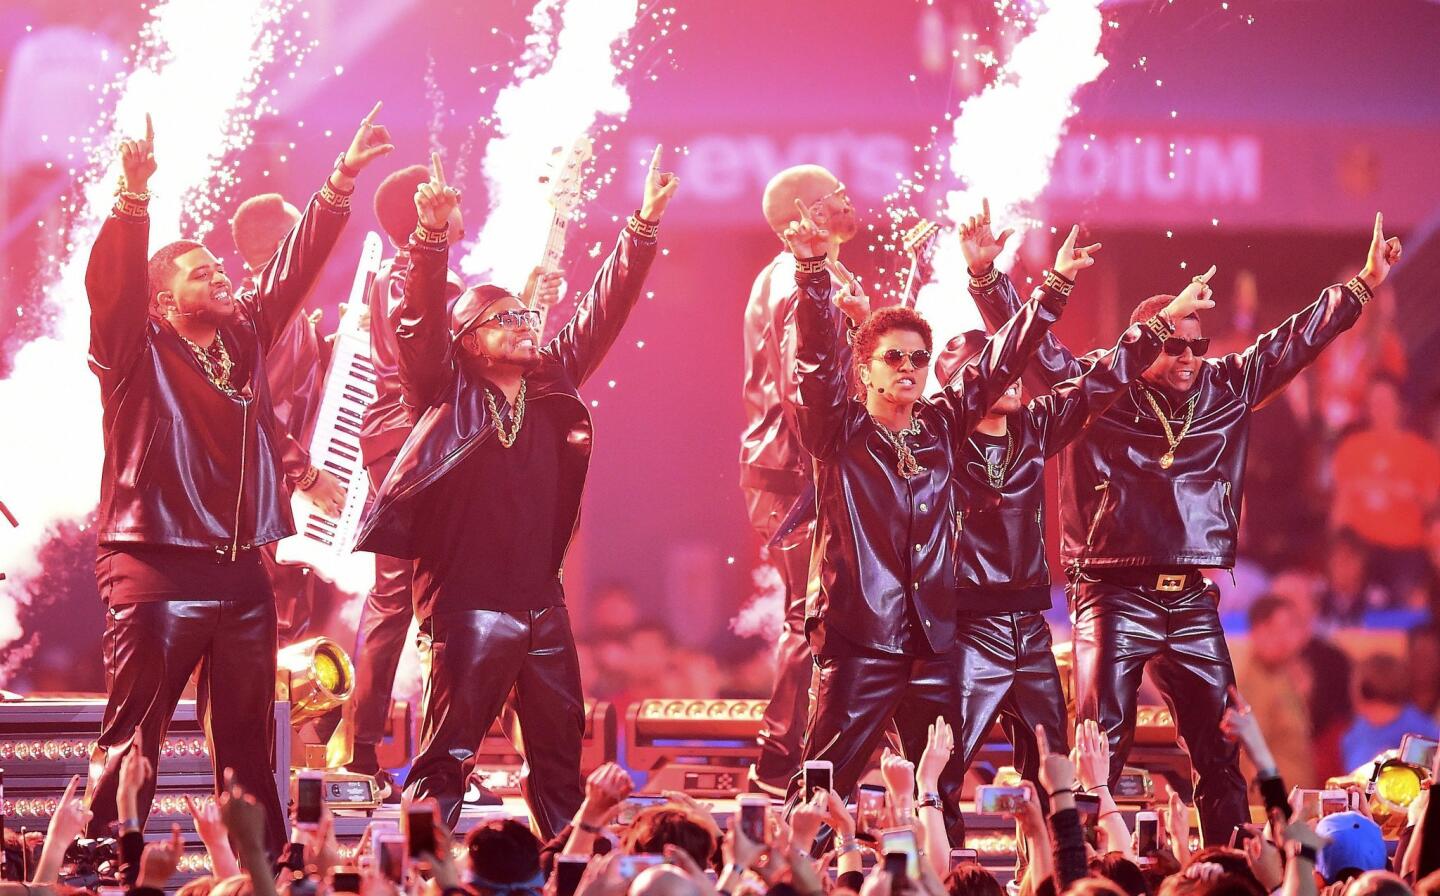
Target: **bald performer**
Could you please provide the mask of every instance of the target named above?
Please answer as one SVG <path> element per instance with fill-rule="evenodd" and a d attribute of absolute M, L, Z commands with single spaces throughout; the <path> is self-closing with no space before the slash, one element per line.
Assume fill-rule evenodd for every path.
<path fill-rule="evenodd" d="M 793 388 L 796 308 L 795 259 L 783 246 L 755 279 L 745 311 L 744 344 L 746 370 L 742 396 L 747 420 L 740 443 L 741 485 L 754 529 L 770 547 L 770 560 L 778 571 L 783 585 L 785 619 L 777 647 L 776 678 L 760 735 L 760 757 L 750 772 L 750 788 L 783 797 L 800 761 L 801 742 L 807 716 L 812 662 L 804 628 L 814 516 L 813 508 L 804 523 L 776 539 L 777 531 L 809 480 L 809 460 L 799 443 L 794 421 L 783 409 L 784 394 Z M 839 272 L 839 248 L 859 230 L 855 212 L 842 183 L 829 171 L 819 165 L 801 165 L 782 170 L 767 184 L 762 203 L 763 215 L 778 239 L 797 214 L 796 204 L 803 206 L 816 226 L 829 232 L 828 258 Z"/>

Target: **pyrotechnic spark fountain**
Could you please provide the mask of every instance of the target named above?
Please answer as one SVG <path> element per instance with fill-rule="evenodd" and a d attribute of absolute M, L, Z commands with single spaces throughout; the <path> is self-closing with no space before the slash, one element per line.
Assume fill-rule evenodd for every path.
<path fill-rule="evenodd" d="M 487 143 L 483 165 L 491 196 L 491 207 L 474 248 L 463 258 L 462 269 L 466 274 L 481 275 L 508 289 L 519 291 L 540 255 L 552 214 L 546 202 L 550 190 L 542 181 L 555 148 L 566 149 L 601 116 L 620 117 L 629 110 L 629 94 L 619 82 L 622 67 L 615 57 L 615 44 L 629 35 L 639 15 L 636 0 L 539 0 L 529 18 L 534 30 L 513 82 L 496 97 L 494 118 L 497 135 Z"/>
<path fill-rule="evenodd" d="M 135 69 L 108 91 L 118 95 L 109 132 L 90 147 L 90 167 L 75 195 L 61 253 L 40 287 L 51 306 L 54 322 L 51 331 L 18 350 L 10 378 L 0 382 L 0 404 L 14 429 L 0 444 L 0 470 L 4 470 L 3 497 L 22 525 L 0 538 L 0 570 L 9 576 L 0 585 L 0 646 L 20 637 L 18 615 L 27 580 L 38 572 L 37 555 L 55 523 L 84 517 L 94 509 L 98 497 L 102 447 L 97 382 L 86 366 L 89 326 L 83 280 L 90 247 L 111 205 L 119 167 L 114 148 L 121 136 L 140 136 L 147 111 L 155 120 L 158 172 L 151 182 L 151 240 L 153 245 L 208 232 L 207 218 L 213 221 L 219 193 L 233 185 L 232 176 L 220 166 L 227 155 L 250 144 L 252 121 L 267 110 L 267 100 L 250 98 L 264 69 L 282 55 L 297 61 L 306 49 L 284 39 L 276 27 L 291 7 L 289 0 L 236 0 L 222 5 L 201 0 L 170 0 L 155 6 L 134 50 Z M 44 432 L 43 436 L 21 437 L 24 432 Z"/>
<path fill-rule="evenodd" d="M 1007 270 L 1025 230 L 1036 222 L 1025 217 L 1027 206 L 1043 192 L 1068 122 L 1076 110 L 1073 97 L 1081 87 L 1097 78 L 1108 64 L 1099 47 L 1103 26 L 1099 0 L 1055 0 L 1047 5 L 1034 5 L 1027 33 L 1019 39 L 991 85 L 964 102 L 953 122 L 951 145 L 945 154 L 952 171 L 963 185 L 947 195 L 945 215 L 953 225 L 980 211 L 982 197 L 989 197 L 996 233 L 1010 226 L 1018 231 L 997 263 Z M 968 304 L 957 304 L 953 296 L 964 292 L 965 269 L 957 241 L 952 233 L 940 239 L 935 260 L 935 276 L 916 303 L 942 340 L 979 325 L 978 316 Z M 1017 15 L 1027 7 L 1013 7 Z"/>

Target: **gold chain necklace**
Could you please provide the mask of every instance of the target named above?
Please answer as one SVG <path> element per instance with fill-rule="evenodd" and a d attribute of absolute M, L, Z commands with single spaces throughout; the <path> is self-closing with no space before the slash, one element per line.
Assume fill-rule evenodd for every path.
<path fill-rule="evenodd" d="M 1014 452 L 1013 433 L 1007 428 L 1006 437 L 1007 443 L 1005 455 L 1001 463 L 997 465 L 991 462 L 988 455 L 972 438 L 969 442 L 980 456 L 985 466 L 987 478 L 990 486 L 997 490 L 1001 490 L 1014 458 Z"/>
<path fill-rule="evenodd" d="M 919 417 L 913 416 L 909 426 L 897 432 L 893 432 L 872 415 L 872 422 L 897 452 L 897 471 L 902 478 L 907 480 L 927 471 L 917 461 L 907 440 L 908 436 L 918 436 L 921 431 Z"/>
<path fill-rule="evenodd" d="M 514 444 L 522 425 L 524 417 L 526 404 L 526 380 L 522 378 L 510 420 L 511 428 L 507 435 L 493 392 L 488 388 L 484 389 L 488 409 L 495 422 L 497 436 L 503 448 L 509 448 Z"/>
<path fill-rule="evenodd" d="M 1173 464 L 1175 457 L 1175 451 L 1180 443 L 1187 435 L 1193 422 L 1198 395 L 1192 398 L 1188 404 L 1185 422 L 1178 436 L 1174 435 L 1171 425 L 1151 390 L 1141 388 L 1161 425 L 1170 448 L 1159 459 L 1160 468 L 1169 469 Z"/>
<path fill-rule="evenodd" d="M 201 347 L 190 339 L 176 332 L 192 352 L 208 378 L 217 388 L 228 395 L 236 394 L 230 380 L 233 368 L 233 362 L 218 330 L 215 335 L 215 345 L 218 349 L 219 359 L 218 368 L 210 356 L 209 350 Z"/>

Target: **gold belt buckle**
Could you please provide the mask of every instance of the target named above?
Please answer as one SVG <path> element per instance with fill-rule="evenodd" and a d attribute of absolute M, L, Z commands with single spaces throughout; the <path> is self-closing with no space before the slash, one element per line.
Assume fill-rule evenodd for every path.
<path fill-rule="evenodd" d="M 1156 589 L 1163 592 L 1178 592 L 1183 590 L 1187 579 L 1187 575 L 1164 574 L 1157 576 Z"/>

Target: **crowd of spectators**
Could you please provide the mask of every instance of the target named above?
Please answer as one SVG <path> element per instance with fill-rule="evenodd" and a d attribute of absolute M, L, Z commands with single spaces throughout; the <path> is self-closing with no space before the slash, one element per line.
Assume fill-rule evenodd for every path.
<path fill-rule="evenodd" d="M 299 826 L 279 858 L 265 854 L 263 811 L 231 781 L 218 801 L 188 803 L 212 871 L 181 886 L 183 896 L 402 896 L 932 896 L 1002 896 L 999 877 L 968 857 L 953 858 L 942 809 L 920 796 L 935 791 L 954 746 L 952 730 L 942 717 L 932 724 L 925 752 L 915 764 L 888 751 L 882 758 L 883 808 L 857 814 L 837 792 L 817 788 L 785 814 L 772 806 L 757 834 L 684 793 L 665 792 L 662 803 L 637 806 L 631 776 L 617 764 L 604 764 L 587 777 L 584 801 L 569 825 L 544 844 L 515 819 L 490 819 L 469 830 L 461 847 L 437 821 L 434 847 L 386 849 L 389 838 L 369 833 L 350 856 L 339 847 L 328 807 L 309 830 Z M 1093 721 L 1079 725 L 1071 752 L 1051 752 L 1041 733 L 1040 792 L 1028 787 L 1007 813 L 1015 823 L 1018 872 L 1008 887 L 1012 896 L 1315 896 L 1398 896 L 1440 894 L 1440 812 L 1423 789 L 1400 824 L 1377 825 L 1365 799 L 1324 815 L 1298 790 L 1287 795 L 1285 777 L 1252 710 L 1236 692 L 1222 726 L 1255 768 L 1255 791 L 1264 799 L 1266 823 L 1237 828 L 1230 847 L 1198 844 L 1190 827 L 1191 808 L 1172 792 L 1154 839 L 1133 833 L 1105 783 L 1110 761 L 1107 742 Z M 25 868 L 25 883 L 0 882 L 0 896 L 83 896 L 116 887 L 129 896 L 158 896 L 172 884 L 185 849 L 179 828 L 146 844 L 139 821 L 124 822 L 118 841 L 118 861 L 101 869 L 76 869 L 74 843 L 91 819 L 74 778 L 64 794 L 45 834 L 7 844 L 7 869 Z M 154 772 L 134 749 L 122 761 L 119 791 L 122 818 L 133 818 L 134 799 Z M 896 861 L 879 833 L 900 828 L 913 830 L 914 862 Z"/>

